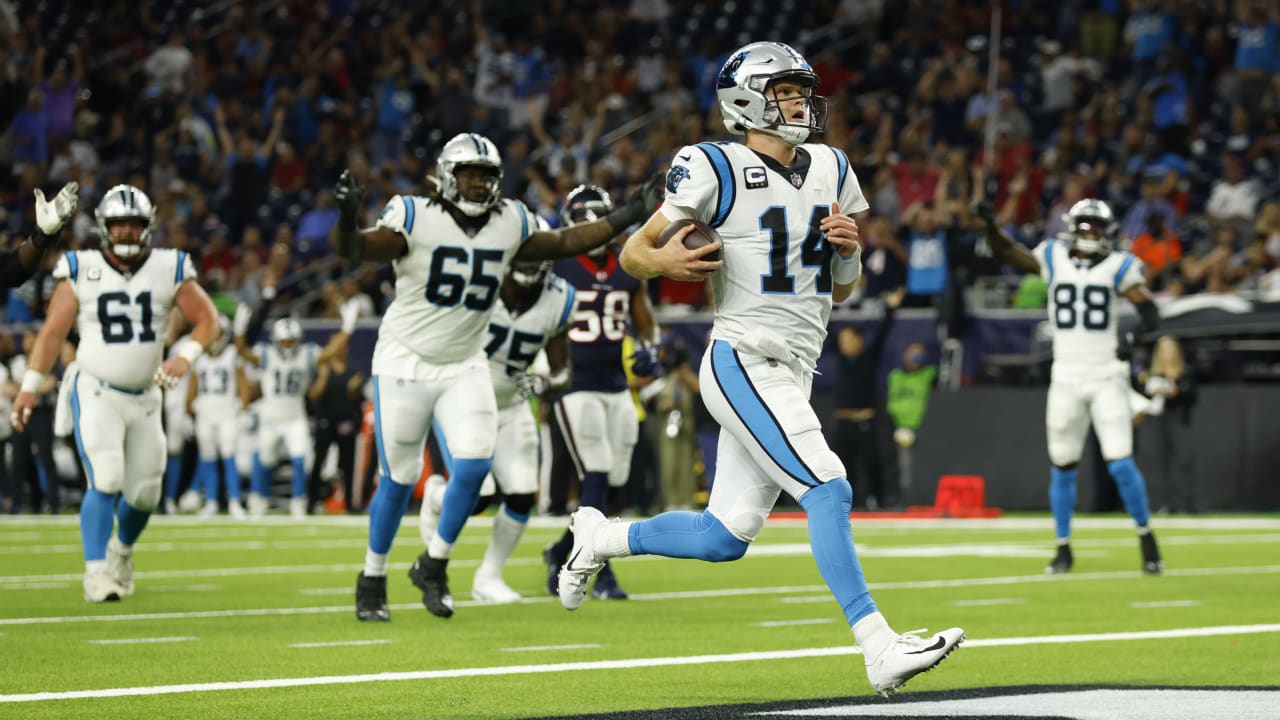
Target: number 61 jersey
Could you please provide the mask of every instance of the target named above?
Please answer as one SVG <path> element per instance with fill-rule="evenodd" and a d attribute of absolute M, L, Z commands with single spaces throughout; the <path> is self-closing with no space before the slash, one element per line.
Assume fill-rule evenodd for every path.
<path fill-rule="evenodd" d="M 1119 296 L 1133 287 L 1144 283 L 1143 263 L 1129 252 L 1115 252 L 1091 264 L 1072 256 L 1066 242 L 1051 238 L 1041 243 L 1033 252 L 1040 265 L 1041 276 L 1048 283 L 1049 319 L 1053 334 L 1052 381 L 1080 381 L 1127 375 L 1127 364 L 1117 358 Z"/>
<path fill-rule="evenodd" d="M 92 375 L 112 385 L 129 390 L 144 390 L 151 386 L 154 374 L 163 360 L 163 336 L 178 289 L 185 280 L 197 278 L 191 257 L 184 251 L 156 248 L 151 250 L 142 265 L 132 272 L 116 269 L 99 250 L 67 251 L 58 261 L 53 274 L 55 279 L 69 281 L 78 301 L 77 325 L 80 338 L 77 357 L 80 367 Z"/>

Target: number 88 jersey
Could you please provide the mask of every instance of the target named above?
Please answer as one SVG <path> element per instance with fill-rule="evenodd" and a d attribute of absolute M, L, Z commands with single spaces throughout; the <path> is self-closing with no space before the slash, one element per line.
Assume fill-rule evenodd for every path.
<path fill-rule="evenodd" d="M 67 251 L 58 261 L 53 274 L 56 280 L 69 282 L 78 302 L 76 323 L 80 337 L 77 358 L 82 369 L 107 383 L 126 390 L 144 390 L 151 386 L 154 374 L 163 359 L 163 335 L 178 289 L 185 280 L 196 280 L 196 271 L 190 256 L 184 251 L 157 248 L 151 250 L 141 266 L 131 272 L 123 272 L 111 263 L 97 250 Z"/>
<path fill-rule="evenodd" d="M 1056 239 L 1043 241 L 1033 252 L 1040 265 L 1041 276 L 1048 283 L 1049 319 L 1053 334 L 1053 380 L 1058 381 L 1086 380 L 1127 373 L 1125 363 L 1117 358 L 1119 297 L 1131 288 L 1145 283 L 1141 261 L 1128 252 L 1115 252 L 1092 265 L 1072 256 L 1066 242 Z"/>

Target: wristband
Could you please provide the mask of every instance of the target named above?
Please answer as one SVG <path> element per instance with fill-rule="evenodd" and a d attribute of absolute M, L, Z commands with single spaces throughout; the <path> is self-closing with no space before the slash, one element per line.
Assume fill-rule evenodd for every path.
<path fill-rule="evenodd" d="M 195 361 L 205 352 L 205 348 L 198 342 L 194 340 L 189 340 L 177 351 L 176 356 L 186 359 L 190 365 L 194 365 Z"/>
<path fill-rule="evenodd" d="M 24 374 L 20 387 L 20 391 L 33 394 L 37 392 L 40 386 L 45 380 L 47 374 L 31 369 L 27 369 Z"/>
<path fill-rule="evenodd" d="M 838 254 L 833 254 L 832 269 L 832 278 L 837 285 L 849 285 L 856 281 L 861 273 L 861 246 L 852 257 L 845 259 Z"/>
<path fill-rule="evenodd" d="M 261 295 L 262 299 L 270 301 L 275 299 L 277 291 L 275 286 L 263 286 L 261 290 Z"/>

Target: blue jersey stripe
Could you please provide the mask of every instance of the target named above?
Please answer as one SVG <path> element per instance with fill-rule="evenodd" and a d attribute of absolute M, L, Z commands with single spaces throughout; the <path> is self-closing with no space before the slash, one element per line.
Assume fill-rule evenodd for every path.
<path fill-rule="evenodd" d="M 847 157 L 843 151 L 837 148 L 831 148 L 836 157 L 838 168 L 838 174 L 839 178 L 838 182 L 837 199 L 842 195 L 844 186 L 848 175 L 849 163 Z"/>
<path fill-rule="evenodd" d="M 696 146 L 705 153 L 710 161 L 717 178 L 719 189 L 717 208 L 710 224 L 713 227 L 719 227 L 726 221 L 736 199 L 736 188 L 731 165 L 727 156 L 723 149 L 713 143 L 701 143 Z"/>
<path fill-rule="evenodd" d="M 405 209 L 405 220 L 404 227 L 406 234 L 411 233 L 413 229 L 415 216 L 415 209 L 414 204 L 410 198 L 406 196 L 401 196 Z"/>
<path fill-rule="evenodd" d="M 448 447 L 445 435 L 437 421 L 433 419 L 432 424 L 432 431 L 436 439 L 438 447 L 440 451 L 442 461 L 444 465 L 445 474 L 451 478 L 453 474 L 454 462 Z"/>
<path fill-rule="evenodd" d="M 178 251 L 175 275 L 175 283 L 179 284 L 183 281 L 184 266 L 186 257 L 186 253 L 182 250 Z"/>
<path fill-rule="evenodd" d="M 521 239 L 522 241 L 528 238 L 529 234 L 529 223 L 527 213 L 523 204 L 517 201 L 516 206 L 521 218 Z"/>
<path fill-rule="evenodd" d="M 1124 276 L 1133 263 L 1135 258 L 1132 254 L 1126 253 L 1123 261 L 1114 279 L 1114 288 L 1118 293 L 1120 290 L 1120 285 Z"/>
<path fill-rule="evenodd" d="M 376 450 L 382 478 L 387 481 L 393 481 L 385 448 L 384 433 L 381 421 L 380 402 L 380 391 L 379 376 L 373 375 L 374 393 L 375 435 Z"/>
<path fill-rule="evenodd" d="M 73 414 L 73 420 L 74 436 L 77 450 L 83 464 L 88 484 L 91 489 L 96 489 L 94 470 L 85 450 L 81 429 L 81 407 L 78 392 L 78 376 L 74 376 L 72 380 L 71 406 Z"/>
<path fill-rule="evenodd" d="M 78 272 L 78 259 L 75 251 L 67 251 L 66 256 L 68 261 L 70 278 L 73 282 L 77 280 Z"/>
<path fill-rule="evenodd" d="M 1046 267 L 1048 271 L 1048 278 L 1047 283 L 1052 286 L 1054 270 L 1053 265 L 1053 252 L 1056 241 L 1052 240 L 1046 244 L 1044 254 Z"/>
<path fill-rule="evenodd" d="M 564 328 L 569 321 L 572 312 L 575 306 L 576 298 L 576 289 L 571 285 L 564 283 L 564 285 L 567 289 L 567 296 L 566 303 L 557 328 Z"/>
<path fill-rule="evenodd" d="M 785 431 L 758 393 L 743 368 L 736 352 L 730 344 L 722 340 L 715 340 L 712 347 L 712 369 L 715 380 L 723 396 L 758 444 L 781 470 L 802 484 L 813 487 L 821 483 L 811 469 L 807 467 L 790 442 Z"/>

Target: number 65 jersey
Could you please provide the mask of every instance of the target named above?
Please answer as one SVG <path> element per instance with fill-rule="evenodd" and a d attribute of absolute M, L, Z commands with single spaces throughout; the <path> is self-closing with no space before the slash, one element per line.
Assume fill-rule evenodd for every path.
<path fill-rule="evenodd" d="M 53 274 L 55 279 L 69 281 L 78 301 L 77 325 L 80 338 L 77 357 L 81 369 L 110 384 L 126 390 L 144 390 L 151 386 L 154 374 L 163 360 L 163 335 L 179 287 L 185 280 L 197 278 L 194 265 L 187 252 L 154 247 L 140 267 L 131 272 L 118 269 L 97 250 L 67 251 L 58 261 Z"/>
<path fill-rule="evenodd" d="M 1039 263 L 1041 275 L 1048 284 L 1049 320 L 1053 335 L 1052 381 L 1057 382 L 1082 381 L 1127 375 L 1127 364 L 1117 358 L 1119 297 L 1131 288 L 1144 283 L 1143 263 L 1129 252 L 1115 252 L 1091 264 L 1072 256 L 1066 242 L 1051 238 L 1041 243 L 1033 252 Z"/>

